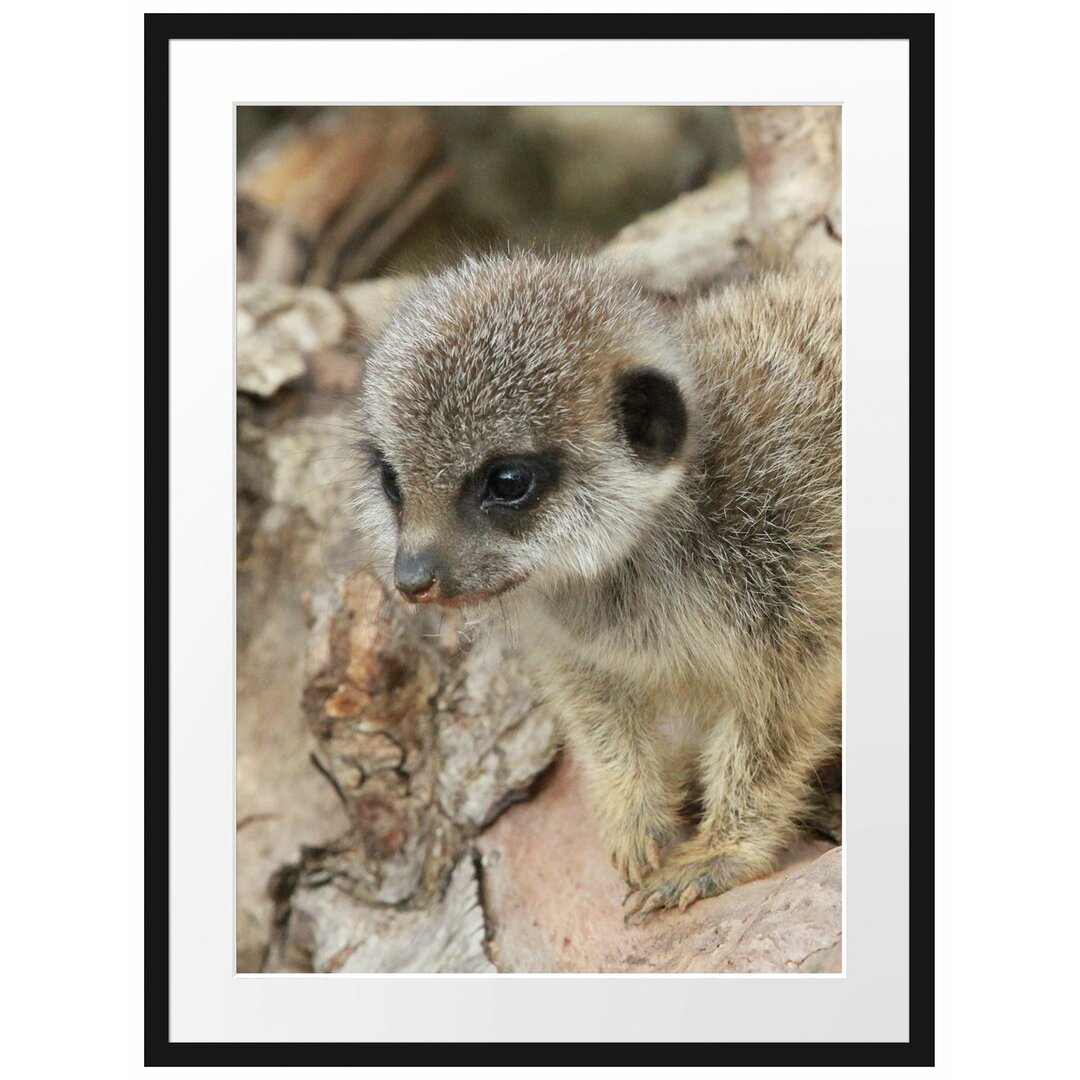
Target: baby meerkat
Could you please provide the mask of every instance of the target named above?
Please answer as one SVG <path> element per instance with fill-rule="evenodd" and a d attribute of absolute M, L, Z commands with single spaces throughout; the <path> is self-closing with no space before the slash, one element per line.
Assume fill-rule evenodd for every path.
<path fill-rule="evenodd" d="M 629 914 L 688 904 L 770 871 L 818 796 L 817 771 L 839 757 L 841 665 L 841 308 L 837 282 L 814 273 L 770 274 L 667 311 L 598 260 L 515 255 L 472 259 L 417 286 L 368 358 L 359 411 L 366 467 L 357 501 L 361 526 L 392 563 L 396 588 L 408 602 L 463 606 L 498 598 L 533 674 L 560 714 L 573 755 L 584 768 L 599 829 L 619 873 L 630 885 Z M 688 804 L 700 807 L 689 834 Z"/>

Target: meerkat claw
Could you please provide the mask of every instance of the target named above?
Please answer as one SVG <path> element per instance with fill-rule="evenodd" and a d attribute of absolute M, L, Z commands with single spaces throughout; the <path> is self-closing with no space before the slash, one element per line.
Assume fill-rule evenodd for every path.
<path fill-rule="evenodd" d="M 623 905 L 625 909 L 624 918 L 624 922 L 628 922 L 633 917 L 638 914 L 640 909 L 647 899 L 648 894 L 637 890 L 632 890 L 624 900 Z"/>
<path fill-rule="evenodd" d="M 613 852 L 610 857 L 611 864 L 620 878 L 629 882 L 629 872 L 627 863 L 628 861 L 626 857 Z"/>
<path fill-rule="evenodd" d="M 681 892 L 679 897 L 678 906 L 680 912 L 685 912 L 687 908 L 702 896 L 702 890 L 697 883 L 693 883 Z"/>
<path fill-rule="evenodd" d="M 661 889 L 647 895 L 640 906 L 630 914 L 630 918 L 635 925 L 645 921 L 655 911 L 668 906 L 668 902 Z"/>
<path fill-rule="evenodd" d="M 655 871 L 660 869 L 661 863 L 661 845 L 658 839 L 652 835 L 646 838 L 645 847 L 645 852 L 647 860 L 651 869 Z"/>

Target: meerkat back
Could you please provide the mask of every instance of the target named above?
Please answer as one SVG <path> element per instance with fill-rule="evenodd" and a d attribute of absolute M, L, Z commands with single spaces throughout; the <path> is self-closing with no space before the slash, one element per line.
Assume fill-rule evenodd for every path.
<path fill-rule="evenodd" d="M 677 318 L 678 335 L 690 358 L 700 398 L 697 448 L 688 465 L 682 501 L 694 511 L 676 548 L 682 556 L 682 607 L 696 616 L 667 619 L 667 641 L 678 640 L 701 676 L 696 690 L 714 701 L 691 777 L 665 775 L 660 753 L 653 752 L 653 805 L 630 814 L 612 809 L 626 780 L 600 781 L 607 815 L 622 822 L 612 843 L 616 865 L 636 891 L 626 906 L 630 915 L 693 902 L 769 871 L 802 822 L 818 816 L 821 797 L 820 776 L 838 761 L 840 750 L 841 624 L 841 306 L 838 276 L 823 269 L 768 274 L 724 288 L 685 307 Z M 685 812 L 670 810 L 689 784 L 703 811 L 689 840 L 672 842 L 674 822 L 685 820 Z M 650 755 L 638 738 L 637 760 Z"/>

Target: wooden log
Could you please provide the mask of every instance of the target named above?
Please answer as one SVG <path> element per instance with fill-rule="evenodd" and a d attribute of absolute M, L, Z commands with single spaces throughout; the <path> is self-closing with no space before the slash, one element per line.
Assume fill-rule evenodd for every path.
<path fill-rule="evenodd" d="M 310 284 L 329 288 L 347 276 L 356 277 L 368 271 L 451 184 L 454 174 L 440 162 L 441 142 L 429 114 L 421 108 L 389 107 L 352 107 L 320 110 L 314 117 L 285 126 L 254 152 L 238 173 L 239 279 L 262 284 Z"/>
<path fill-rule="evenodd" d="M 778 265 L 796 256 L 800 247 L 807 247 L 802 257 L 814 257 L 829 250 L 822 238 L 840 239 L 841 133 L 841 109 L 837 107 L 780 106 L 743 106 L 733 108 L 736 130 L 743 148 L 750 180 L 750 199 L 746 238 L 762 265 Z"/>
<path fill-rule="evenodd" d="M 293 970 L 305 955 L 315 970 L 337 970 L 350 957 L 348 970 L 489 970 L 490 964 L 474 932 L 459 933 L 458 919 L 476 925 L 477 883 L 469 842 L 507 807 L 527 796 L 536 777 L 552 762 L 557 748 L 554 720 L 525 680 L 507 645 L 492 635 L 470 643 L 459 616 L 389 604 L 379 580 L 365 571 L 346 577 L 335 594 L 318 596 L 313 604 L 303 708 L 315 745 L 312 759 L 343 805 L 351 823 L 348 833 L 327 847 L 307 851 L 299 864 L 278 875 L 274 889 L 278 906 L 274 939 L 264 970 Z M 427 940 L 473 942 L 463 953 L 408 953 L 419 933 Z"/>

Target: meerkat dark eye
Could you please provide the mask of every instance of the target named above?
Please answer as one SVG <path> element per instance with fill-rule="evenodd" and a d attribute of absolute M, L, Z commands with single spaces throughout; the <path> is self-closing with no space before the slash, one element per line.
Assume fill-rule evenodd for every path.
<path fill-rule="evenodd" d="M 558 484 L 561 471 L 560 460 L 555 452 L 544 452 L 494 458 L 470 476 L 462 486 L 462 512 L 471 513 L 478 507 L 495 527 L 516 535 L 528 526 L 529 512 Z"/>
<path fill-rule="evenodd" d="M 535 475 L 529 467 L 521 463 L 501 463 L 493 466 L 487 471 L 482 506 L 495 505 L 514 506 L 522 503 L 532 491 L 535 481 Z"/>
<path fill-rule="evenodd" d="M 377 459 L 377 466 L 379 470 L 382 488 L 387 499 L 393 506 L 401 506 L 402 498 L 396 474 L 392 467 L 380 455 Z"/>

